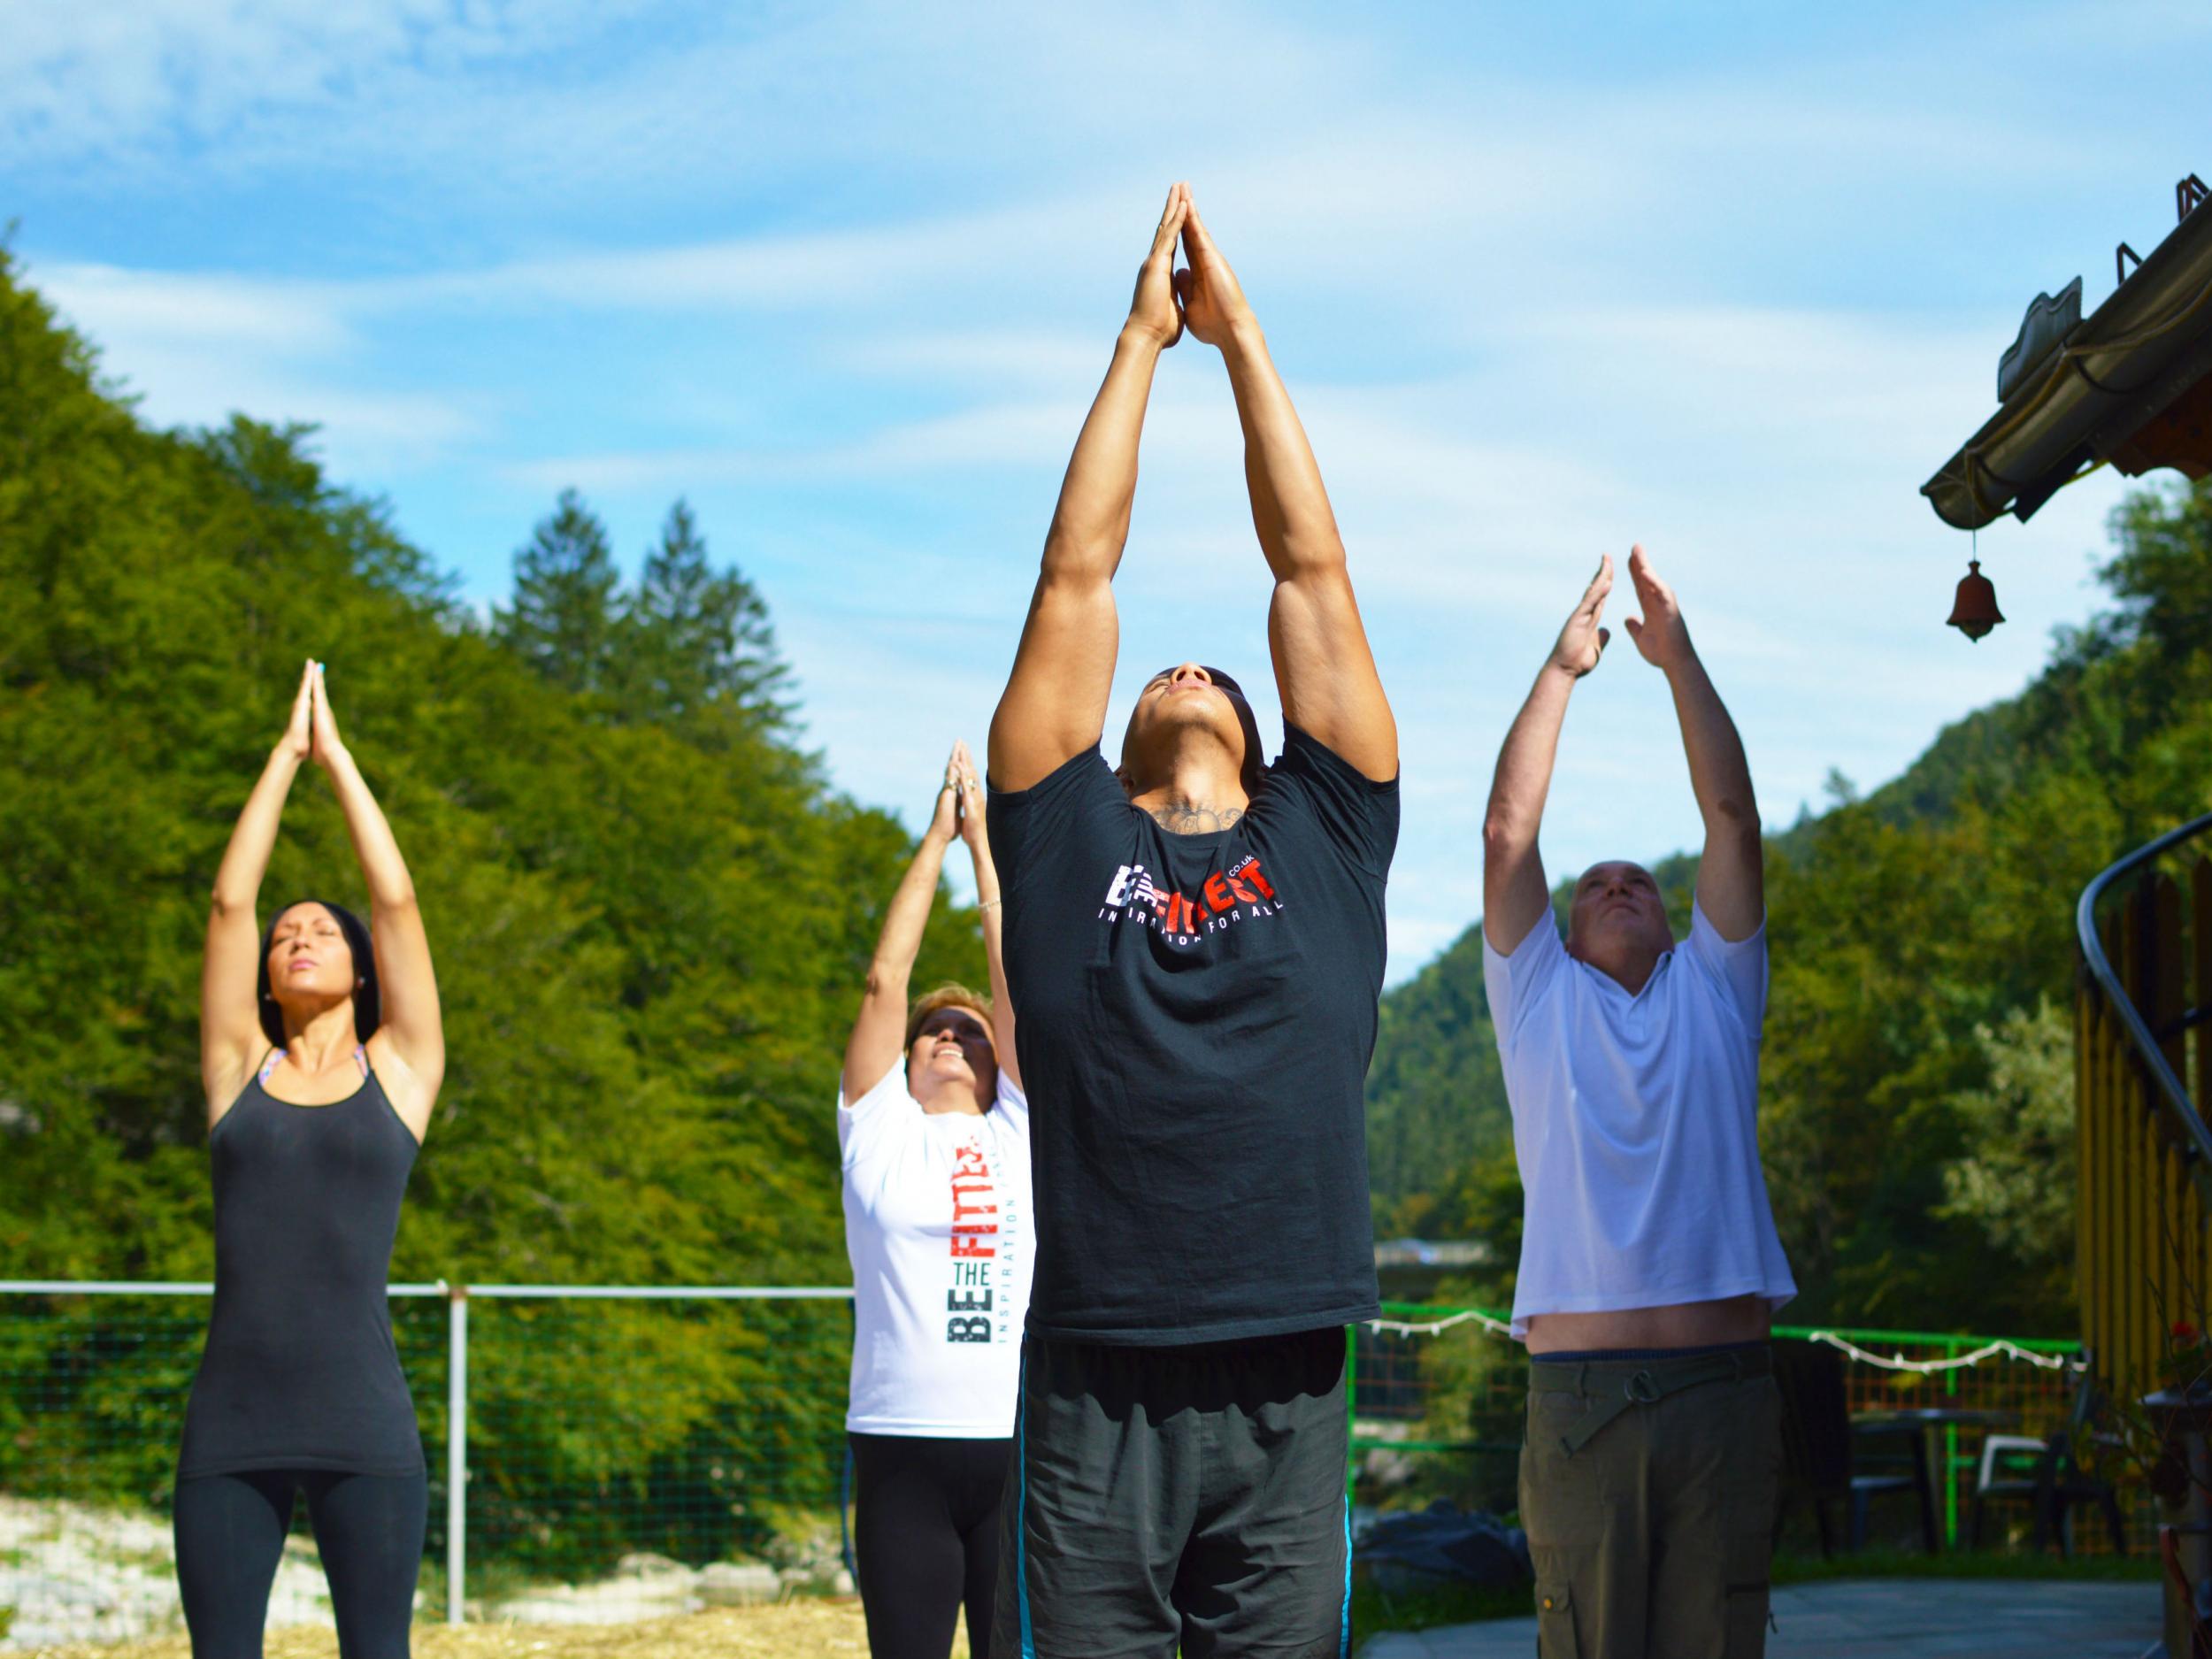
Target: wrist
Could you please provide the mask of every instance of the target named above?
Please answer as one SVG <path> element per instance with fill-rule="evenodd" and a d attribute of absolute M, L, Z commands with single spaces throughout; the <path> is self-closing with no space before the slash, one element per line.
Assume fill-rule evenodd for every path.
<path fill-rule="evenodd" d="M 1219 347 L 1225 357 L 1233 360 L 1264 358 L 1267 350 L 1264 334 L 1255 315 L 1248 307 L 1229 323 Z"/>
<path fill-rule="evenodd" d="M 1156 358 L 1166 347 L 1166 339 L 1152 326 L 1138 320 L 1133 317 L 1124 324 L 1117 341 L 1117 353 L 1132 352 Z"/>

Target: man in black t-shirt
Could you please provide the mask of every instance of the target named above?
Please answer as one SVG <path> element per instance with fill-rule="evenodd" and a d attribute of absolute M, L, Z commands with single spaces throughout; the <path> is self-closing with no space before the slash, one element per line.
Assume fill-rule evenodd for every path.
<path fill-rule="evenodd" d="M 1334 1655 L 1349 1650 L 1345 1325 L 1377 1314 L 1362 1106 L 1385 959 L 1384 886 L 1398 827 L 1396 729 L 1363 633 L 1334 520 L 1309 445 L 1236 280 L 1179 184 L 1171 195 L 1109 370 L 1069 465 L 1012 674 L 991 728 L 989 835 L 1002 879 L 1006 964 L 1032 1108 L 1036 1257 L 995 1627 L 1025 1659 Z M 1187 662 L 1144 685 L 1114 770 L 1099 751 L 1118 641 L 1112 581 L 1130 522 L 1140 432 L 1156 361 L 1187 328 L 1225 360 L 1243 432 L 1254 520 L 1275 582 L 1268 629 L 1286 727 L 1281 757 L 1264 767 L 1250 705 L 1226 673 Z"/>

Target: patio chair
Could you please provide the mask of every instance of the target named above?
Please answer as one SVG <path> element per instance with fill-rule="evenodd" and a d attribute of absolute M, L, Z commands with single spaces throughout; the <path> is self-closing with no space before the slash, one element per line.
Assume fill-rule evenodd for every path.
<path fill-rule="evenodd" d="M 2032 1504 L 2032 1548 L 2039 1555 L 2055 1535 L 2062 1557 L 2070 1558 L 2072 1551 L 2072 1510 L 2083 1504 L 2095 1504 L 2102 1513 L 2116 1555 L 2127 1554 L 2124 1520 L 2113 1486 L 2081 1470 L 2074 1454 L 2078 1436 L 2097 1416 L 2100 1401 L 2091 1370 L 2081 1371 L 2065 1427 L 2044 1437 L 1991 1434 L 1985 1439 L 1971 1509 L 1970 1534 L 1974 1548 L 1982 1548 L 1986 1505 L 1993 1502 L 2025 1501 Z M 2093 1435 L 2098 1443 L 2117 1445 L 2113 1436 Z"/>
<path fill-rule="evenodd" d="M 1786 1470 L 1783 1500 L 1776 1521 L 1777 1537 L 1790 1509 L 1800 1498 L 1810 1502 L 1824 1558 L 1834 1553 L 1830 1503 L 1840 1498 L 1847 1504 L 1847 1548 L 1855 1552 L 1865 1544 L 1871 1502 L 1878 1497 L 1909 1492 L 1917 1498 L 1923 1547 L 1932 1555 L 1939 1550 L 1939 1511 L 1923 1433 L 1916 1424 L 1852 1424 L 1845 1383 L 1845 1356 L 1829 1344 L 1778 1339 L 1773 1344 L 1776 1379 L 1782 1396 Z"/>

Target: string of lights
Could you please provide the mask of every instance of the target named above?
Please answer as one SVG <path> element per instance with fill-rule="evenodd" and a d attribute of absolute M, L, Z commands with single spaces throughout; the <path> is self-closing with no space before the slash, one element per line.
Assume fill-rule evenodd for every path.
<path fill-rule="evenodd" d="M 1965 1353 L 1936 1359 L 1915 1360 L 1895 1352 L 1886 1356 L 1870 1350 L 1833 1331 L 1816 1330 L 1807 1333 L 1807 1340 L 1823 1342 L 1839 1349 L 1854 1361 L 1893 1371 L 1907 1371 L 1925 1375 L 1972 1367 L 1996 1358 L 2024 1362 L 2044 1371 L 2081 1370 L 2085 1363 L 2076 1356 L 2040 1353 L 2001 1338 Z M 1460 1325 L 1471 1324 L 1494 1335 L 1510 1335 L 1510 1324 L 1480 1310 L 1466 1309 L 1432 1320 L 1416 1321 L 1380 1318 L 1365 1322 L 1367 1328 L 1375 1333 L 1402 1336 L 1438 1336 Z"/>

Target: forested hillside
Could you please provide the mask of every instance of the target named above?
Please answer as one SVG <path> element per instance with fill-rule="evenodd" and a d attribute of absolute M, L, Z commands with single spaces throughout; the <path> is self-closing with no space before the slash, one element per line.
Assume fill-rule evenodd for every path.
<path fill-rule="evenodd" d="M 1763 1071 L 1761 1139 L 1778 1220 L 1803 1293 L 1791 1316 L 1884 1325 L 2071 1334 L 2072 904 L 2090 876 L 2123 852 L 2212 803 L 2212 486 L 2138 493 L 2115 515 L 2105 580 L 2115 607 L 2089 628 L 2060 635 L 2044 672 L 2024 693 L 1947 728 L 1907 773 L 1862 800 L 1839 779 L 1831 809 L 1769 841 L 1772 987 Z M 1380 1231 L 1489 1239 L 1501 1248 L 1504 1269 L 1461 1288 L 1488 1298 L 1508 1297 L 1519 1234 L 1520 1194 L 1482 986 L 1479 928 L 1387 998 L 1368 1098 Z M 1694 860 L 1659 865 L 1680 918 Z M 1932 634 L 1929 651 L 1959 648 Z"/>
<path fill-rule="evenodd" d="M 441 972 L 452 1062 L 400 1234 L 396 1276 L 505 1280 L 843 1282 L 832 1103 L 839 1060 L 879 919 L 912 843 L 893 818 L 833 795 L 806 752 L 763 601 L 732 565 L 716 564 L 680 503 L 632 585 L 585 504 L 565 495 L 535 530 L 518 524 L 514 592 L 487 622 L 460 606 L 430 553 L 408 546 L 379 504 L 350 496 L 321 476 L 306 434 L 241 420 L 209 434 L 150 432 L 96 378 L 93 357 L 0 257 L 0 1261 L 11 1277 L 200 1278 L 211 1270 L 203 1105 L 196 1068 L 196 973 L 213 871 L 234 817 L 281 726 L 302 658 L 324 658 L 334 708 L 411 859 Z M 311 894 L 363 902 L 342 822 L 320 774 L 307 769 L 294 789 L 263 905 Z M 940 906 L 919 972 L 981 978 L 974 921 Z M 940 761 L 915 757 L 919 795 Z"/>

